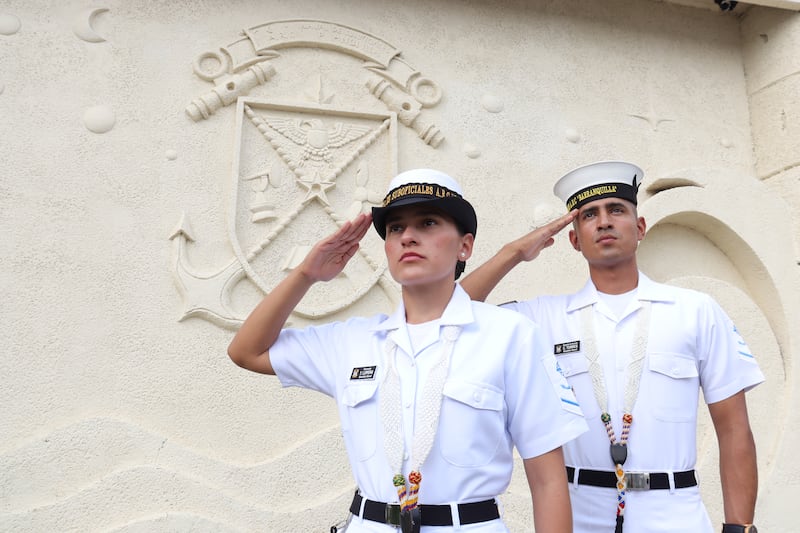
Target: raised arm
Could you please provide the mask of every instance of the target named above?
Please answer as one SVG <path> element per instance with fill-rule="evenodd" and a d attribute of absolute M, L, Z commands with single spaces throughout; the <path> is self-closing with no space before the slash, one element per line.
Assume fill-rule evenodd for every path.
<path fill-rule="evenodd" d="M 554 244 L 554 236 L 575 219 L 578 210 L 573 210 L 553 221 L 505 245 L 491 258 L 463 279 L 460 283 L 473 300 L 484 301 L 499 282 L 516 266 L 523 261 L 527 262 L 536 258 L 542 250 Z"/>
<path fill-rule="evenodd" d="M 724 400 L 708 405 L 719 444 L 719 455 L 725 522 L 737 524 L 749 524 L 753 522 L 758 486 L 756 448 L 748 417 L 744 390 Z"/>
<path fill-rule="evenodd" d="M 301 263 L 269 293 L 260 302 L 244 322 L 228 347 L 228 356 L 239 366 L 252 371 L 267 374 L 275 374 L 269 359 L 269 349 L 277 339 L 288 317 L 312 285 L 318 281 L 329 281 L 341 272 L 349 260 L 359 248 L 359 243 L 371 225 L 371 215 L 361 214 L 352 221 L 347 222 L 336 232 L 316 244 Z"/>

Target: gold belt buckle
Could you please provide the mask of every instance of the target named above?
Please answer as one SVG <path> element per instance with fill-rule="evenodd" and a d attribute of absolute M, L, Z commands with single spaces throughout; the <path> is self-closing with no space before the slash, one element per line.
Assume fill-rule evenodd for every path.
<path fill-rule="evenodd" d="M 627 490 L 650 490 L 650 474 L 647 472 L 625 472 L 626 486 Z"/>

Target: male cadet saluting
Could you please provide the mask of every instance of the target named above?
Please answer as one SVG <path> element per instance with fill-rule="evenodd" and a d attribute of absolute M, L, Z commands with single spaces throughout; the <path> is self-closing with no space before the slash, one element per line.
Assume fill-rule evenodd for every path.
<path fill-rule="evenodd" d="M 723 533 L 754 533 L 753 520 L 757 489 L 756 450 L 748 419 L 745 392 L 763 381 L 762 372 L 730 319 L 712 298 L 703 293 L 654 282 L 637 269 L 636 250 L 645 235 L 646 221 L 637 214 L 637 192 L 644 173 L 640 168 L 627 162 L 605 161 L 576 168 L 557 181 L 554 190 L 575 216 L 568 240 L 588 263 L 590 280 L 575 294 L 542 297 L 507 305 L 541 324 L 590 425 L 590 431 L 563 446 L 576 532 L 620 532 L 631 533 L 676 532 L 702 533 L 715 531 L 701 500 L 695 469 L 698 387 L 702 387 L 718 439 L 725 521 Z M 474 299 L 482 300 L 517 263 L 534 259 L 543 248 L 551 245 L 562 224 L 559 220 L 505 245 L 500 251 L 461 283 Z"/>

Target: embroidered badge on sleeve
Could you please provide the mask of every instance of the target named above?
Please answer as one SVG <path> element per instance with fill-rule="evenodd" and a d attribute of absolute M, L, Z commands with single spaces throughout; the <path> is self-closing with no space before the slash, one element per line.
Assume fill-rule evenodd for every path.
<path fill-rule="evenodd" d="M 583 414 L 573 390 L 562 373 L 562 371 L 555 357 L 552 356 L 544 358 L 543 362 L 546 368 L 548 376 L 556 394 L 560 399 L 562 408 L 569 412 L 583 416 Z"/>
<path fill-rule="evenodd" d="M 746 361 L 755 363 L 755 359 L 750 349 L 746 343 L 736 327 L 734 325 L 733 329 L 734 337 L 737 343 L 737 351 L 739 358 Z"/>

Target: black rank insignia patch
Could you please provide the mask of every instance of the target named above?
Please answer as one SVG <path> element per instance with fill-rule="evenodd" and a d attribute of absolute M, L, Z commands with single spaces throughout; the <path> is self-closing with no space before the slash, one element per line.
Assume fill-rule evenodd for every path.
<path fill-rule="evenodd" d="M 369 366 L 365 367 L 357 367 L 352 369 L 350 380 L 372 380 L 375 376 L 376 366 Z"/>
<path fill-rule="evenodd" d="M 580 351 L 580 340 L 575 340 L 577 341 L 573 341 L 554 345 L 554 354 L 557 355 L 569 353 L 576 352 Z"/>

